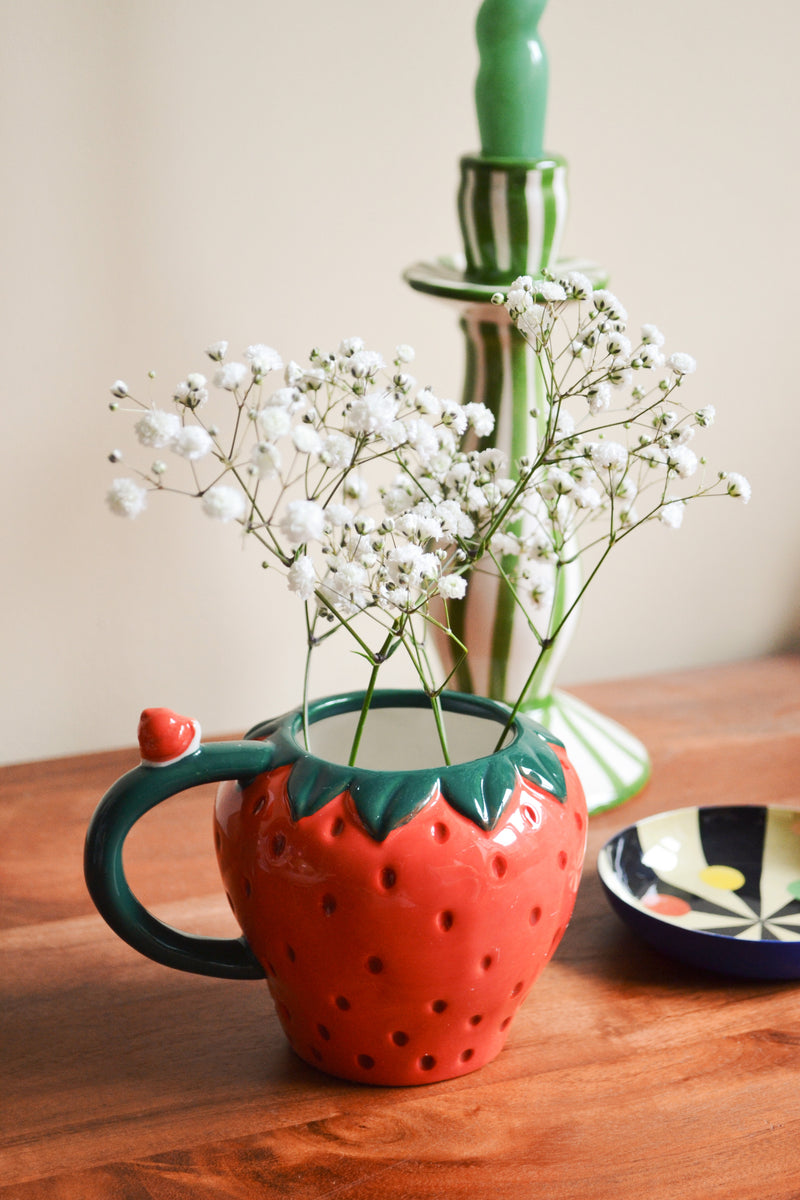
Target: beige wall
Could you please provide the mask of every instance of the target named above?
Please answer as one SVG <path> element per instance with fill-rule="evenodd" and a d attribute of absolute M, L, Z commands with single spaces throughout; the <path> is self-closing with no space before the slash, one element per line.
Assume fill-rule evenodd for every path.
<path fill-rule="evenodd" d="M 477 61 L 471 29 L 479 2 L 298 3 L 246 0 L 0 0 L 3 485 L 3 687 L 0 759 L 14 761 L 130 743 L 141 707 L 162 703 L 197 716 L 209 732 L 236 730 L 297 702 L 301 653 L 295 607 L 281 589 L 272 589 L 232 534 L 177 503 L 169 528 L 152 511 L 136 524 L 114 521 L 102 503 L 110 472 L 104 456 L 119 439 L 106 389 L 119 376 L 133 385 L 154 367 L 166 389 L 201 364 L 204 345 L 224 336 L 237 348 L 262 339 L 294 357 L 356 333 L 387 352 L 400 340 L 416 346 L 418 374 L 444 394 L 459 393 L 463 351 L 451 310 L 409 292 L 399 277 L 409 262 L 456 249 L 456 158 L 477 146 L 471 92 Z M 796 49 L 800 36 L 797 0 L 675 0 L 670 4 L 551 0 L 542 28 L 552 61 L 548 146 L 570 160 L 572 205 L 565 250 L 602 261 L 635 322 L 653 320 L 701 364 L 693 385 L 698 404 L 715 403 L 719 419 L 708 442 L 714 462 L 748 474 L 755 490 L 750 507 L 716 501 L 691 511 L 680 534 L 653 527 L 624 547 L 590 596 L 562 678 L 575 681 L 737 659 L 780 649 L 797 636 L 800 564 L 795 476 L 797 222 Z M 317 671 L 315 691 L 338 690 L 353 661 L 342 644 Z"/>

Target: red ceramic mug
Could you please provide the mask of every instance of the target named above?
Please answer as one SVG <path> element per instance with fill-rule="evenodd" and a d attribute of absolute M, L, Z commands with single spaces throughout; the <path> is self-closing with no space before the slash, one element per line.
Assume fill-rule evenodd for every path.
<path fill-rule="evenodd" d="M 584 791 L 559 742 L 533 721 L 518 714 L 500 751 L 492 750 L 510 710 L 485 698 L 444 692 L 443 705 L 456 747 L 452 766 L 416 765 L 421 731 L 432 726 L 427 698 L 416 691 L 378 691 L 373 698 L 366 728 L 388 734 L 388 748 L 373 749 L 356 768 L 339 761 L 364 698 L 354 693 L 318 701 L 308 709 L 313 752 L 305 748 L 301 710 L 256 727 L 240 742 L 198 744 L 193 723 L 154 709 L 144 719 L 143 764 L 114 784 L 97 809 L 87 833 L 85 867 L 89 890 L 102 916 L 121 937 L 145 955 L 174 968 L 225 977 L 266 979 L 287 1038 L 300 1057 L 330 1074 L 364 1083 L 404 1085 L 433 1082 L 473 1071 L 499 1054 L 518 1007 L 559 943 L 572 912 L 584 857 L 587 824 Z M 130 892 L 122 866 L 123 843 L 134 822 L 162 800 L 193 785 L 220 780 L 213 833 L 223 882 L 243 935 L 240 939 L 202 938 L 173 929 L 154 918 Z M 168 735 L 152 737 L 147 731 L 160 721 Z"/>

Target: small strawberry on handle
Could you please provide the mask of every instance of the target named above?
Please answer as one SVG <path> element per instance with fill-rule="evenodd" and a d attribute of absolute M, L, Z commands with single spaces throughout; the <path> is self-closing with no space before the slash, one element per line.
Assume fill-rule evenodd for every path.
<path fill-rule="evenodd" d="M 154 767 L 162 767 L 178 761 L 199 748 L 201 737 L 200 724 L 195 719 L 184 717 L 167 708 L 159 707 L 145 709 L 141 714 L 138 729 L 138 740 L 142 763 Z"/>

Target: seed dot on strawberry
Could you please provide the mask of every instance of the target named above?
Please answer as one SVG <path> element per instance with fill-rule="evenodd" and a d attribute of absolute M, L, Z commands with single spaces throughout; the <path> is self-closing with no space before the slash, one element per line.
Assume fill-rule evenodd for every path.
<path fill-rule="evenodd" d="M 427 1054 L 419 1058 L 419 1066 L 424 1071 L 428 1071 L 434 1068 L 436 1064 L 436 1060 L 434 1056 Z"/>
<path fill-rule="evenodd" d="M 380 974 L 383 970 L 383 962 L 378 956 L 370 956 L 367 961 L 367 968 L 370 973 L 375 974 Z"/>
<path fill-rule="evenodd" d="M 287 944 L 285 948 L 286 955 L 290 962 L 295 962 L 296 958 L 295 952 L 292 946 Z"/>
<path fill-rule="evenodd" d="M 373 1058 L 366 1054 L 359 1054 L 357 1057 L 357 1063 L 362 1069 L 369 1070 L 375 1067 L 375 1062 Z"/>
<path fill-rule="evenodd" d="M 483 1018 L 481 1014 L 476 1014 L 469 1018 L 469 1024 L 473 1026 L 480 1024 Z"/>
<path fill-rule="evenodd" d="M 337 905 L 336 898 L 331 894 L 327 893 L 322 898 L 322 909 L 324 914 L 329 916 L 335 912 Z"/>
<path fill-rule="evenodd" d="M 320 1036 L 326 1041 L 330 1040 L 331 1035 L 327 1027 L 322 1024 L 317 1024 L 317 1030 Z"/>
<path fill-rule="evenodd" d="M 382 869 L 380 876 L 380 882 L 382 887 L 386 890 L 393 888 L 396 884 L 397 880 L 397 876 L 395 870 L 391 867 L 387 866 Z"/>
<path fill-rule="evenodd" d="M 437 999 L 432 1004 L 432 1009 L 435 1013 L 439 1014 L 443 1012 L 447 1009 L 447 1002 L 441 999 Z"/>
<path fill-rule="evenodd" d="M 439 913 L 437 917 L 437 923 L 440 929 L 444 932 L 448 932 L 452 929 L 454 922 L 454 916 L 452 912 L 448 910 L 446 910 Z"/>
<path fill-rule="evenodd" d="M 537 925 L 541 917 L 541 909 L 538 905 L 531 910 L 529 919 L 532 926 Z"/>
<path fill-rule="evenodd" d="M 563 850 L 559 852 L 557 861 L 560 869 L 565 869 L 567 865 L 568 859 L 567 853 Z"/>
<path fill-rule="evenodd" d="M 271 840 L 271 850 L 273 857 L 280 857 L 284 852 L 286 845 L 286 837 L 281 833 L 276 833 Z"/>
<path fill-rule="evenodd" d="M 481 968 L 485 971 L 490 969 L 493 963 L 493 959 L 491 955 L 485 955 L 481 961 Z"/>
<path fill-rule="evenodd" d="M 340 836 L 343 832 L 345 828 L 345 822 L 341 817 L 337 817 L 333 822 L 330 829 L 330 835 L 335 838 Z"/>
<path fill-rule="evenodd" d="M 467 1062 L 474 1056 L 474 1051 L 471 1047 L 461 1052 L 459 1058 L 461 1062 Z"/>
<path fill-rule="evenodd" d="M 500 1030 L 503 1031 L 510 1025 L 512 1018 L 509 1016 L 502 1021 L 500 1025 Z"/>
<path fill-rule="evenodd" d="M 491 867 L 494 874 L 497 878 L 501 878 L 505 876 L 508 868 L 508 864 L 506 858 L 502 855 L 496 855 L 492 860 Z"/>
<path fill-rule="evenodd" d="M 337 996 L 335 1002 L 336 1006 L 342 1011 L 346 1011 L 350 1010 L 351 1006 L 349 1001 L 343 996 Z"/>
<path fill-rule="evenodd" d="M 409 1035 L 402 1031 L 396 1031 L 391 1035 L 394 1044 L 401 1047 L 406 1045 L 409 1040 Z"/>
<path fill-rule="evenodd" d="M 519 981 L 512 990 L 511 995 L 512 998 L 518 996 L 522 991 L 524 986 L 522 981 Z"/>
<path fill-rule="evenodd" d="M 431 829 L 431 833 L 435 841 L 442 843 L 446 842 L 450 836 L 450 831 L 447 825 L 442 822 L 435 822 Z"/>

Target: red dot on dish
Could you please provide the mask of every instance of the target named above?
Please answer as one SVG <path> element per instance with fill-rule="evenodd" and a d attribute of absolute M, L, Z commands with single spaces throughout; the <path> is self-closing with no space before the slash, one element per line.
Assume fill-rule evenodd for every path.
<path fill-rule="evenodd" d="M 691 906 L 685 900 L 669 895 L 656 895 L 644 900 L 645 906 L 653 912 L 663 916 L 671 916 L 675 917 L 682 916 L 691 911 Z"/>

